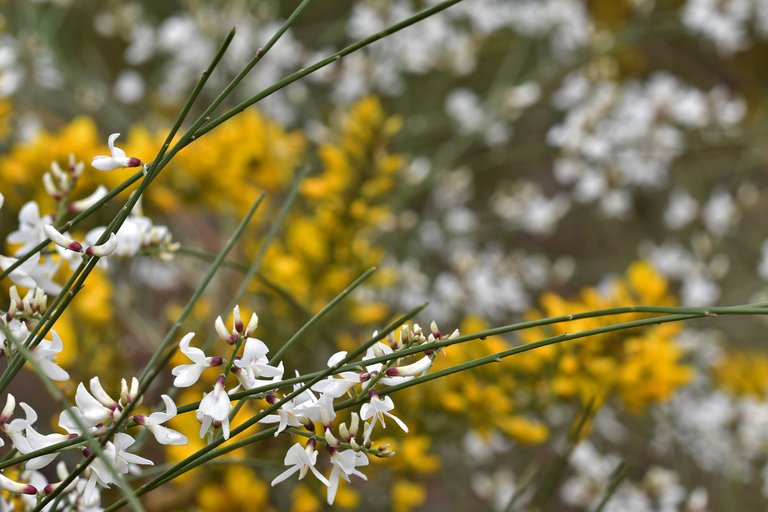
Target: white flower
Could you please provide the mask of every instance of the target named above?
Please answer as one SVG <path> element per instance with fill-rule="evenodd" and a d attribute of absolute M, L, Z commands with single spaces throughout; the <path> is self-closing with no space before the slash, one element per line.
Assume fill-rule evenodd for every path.
<path fill-rule="evenodd" d="M 49 378 L 56 381 L 64 381 L 69 379 L 69 374 L 55 363 L 57 356 L 63 349 L 63 343 L 61 339 L 55 331 L 51 330 L 52 340 L 43 339 L 40 343 L 31 353 L 32 356 L 42 372 Z"/>
<path fill-rule="evenodd" d="M 68 436 L 63 434 L 53 433 L 46 435 L 41 434 L 34 429 L 30 424 L 25 430 L 26 438 L 28 442 L 29 452 L 23 452 L 19 450 L 22 453 L 28 453 L 45 448 L 67 440 Z M 56 458 L 60 452 L 54 452 L 49 454 L 40 456 L 29 460 L 26 465 L 26 469 L 30 470 L 34 470 L 42 468 L 46 466 Z M 21 403 L 22 407 L 27 404 Z"/>
<path fill-rule="evenodd" d="M 225 389 L 226 376 L 220 375 L 214 385 L 214 389 L 201 400 L 197 414 L 198 419 L 201 423 L 200 437 L 202 438 L 209 429 L 212 423 L 220 423 L 225 440 L 229 438 L 229 415 L 232 409 L 230 399 Z"/>
<path fill-rule="evenodd" d="M 26 437 L 23 432 L 35 422 L 38 417 L 34 409 L 22 402 L 20 405 L 25 412 L 25 419 L 17 418 L 9 422 L 7 420 L 13 413 L 15 406 L 15 398 L 9 394 L 2 416 L 5 420 L 0 428 L 10 439 L 16 449 L 21 453 L 30 453 L 32 449 Z"/>
<path fill-rule="evenodd" d="M 289 426 L 294 427 L 299 427 L 305 424 L 309 421 L 305 413 L 308 407 L 310 407 L 318 400 L 311 391 L 307 389 L 285 403 L 277 410 L 277 414 L 270 414 L 258 421 L 266 424 L 279 423 L 278 429 L 274 435 L 276 437 Z M 303 386 L 300 384 L 294 384 L 294 392 Z M 297 378 L 300 373 L 296 372 Z"/>
<path fill-rule="evenodd" d="M 355 468 L 359 466 L 365 466 L 369 464 L 369 460 L 364 453 L 351 450 L 347 450 L 343 452 L 334 451 L 331 457 L 332 469 L 328 479 L 329 483 L 327 491 L 327 501 L 329 505 L 333 505 L 339 484 L 339 477 L 343 478 L 346 482 L 350 482 L 349 475 L 355 475 L 367 481 L 367 477 Z"/>
<path fill-rule="evenodd" d="M 56 295 L 61 291 L 62 287 L 52 279 L 58 268 L 58 263 L 51 258 L 46 258 L 45 263 L 40 263 L 40 252 L 33 254 L 33 255 L 9 273 L 9 277 L 17 285 L 27 288 L 35 288 L 36 286 L 43 289 L 47 294 Z M 16 263 L 17 259 L 0 255 L 0 267 L 5 271 L 12 265 Z"/>
<path fill-rule="evenodd" d="M 389 345 L 382 343 L 376 343 L 366 351 L 366 355 L 363 357 L 363 361 L 377 357 L 393 354 L 393 350 Z M 392 376 L 384 374 L 388 376 L 382 377 L 379 381 L 380 383 L 389 386 L 395 385 L 411 379 L 410 377 Z M 383 370 L 383 363 L 375 363 L 366 366 L 367 373 L 377 373 Z"/>
<path fill-rule="evenodd" d="M 102 244 L 98 245 L 92 245 L 87 247 L 85 251 L 86 254 L 95 256 L 99 257 L 103 257 L 110 256 L 116 250 L 117 246 L 117 239 L 115 233 L 110 233 L 109 239 Z"/>
<path fill-rule="evenodd" d="M 19 224 L 19 228 L 8 235 L 6 240 L 12 244 L 21 244 L 20 248 L 16 250 L 15 255 L 24 254 L 41 242 L 47 238 L 43 230 L 43 225 L 53 223 L 53 219 L 50 215 L 40 216 L 39 207 L 35 201 L 29 201 L 20 209 L 18 217 Z"/>
<path fill-rule="evenodd" d="M 336 374 L 314 384 L 311 389 L 323 394 L 338 398 L 344 395 L 349 389 L 362 382 L 367 381 L 370 377 L 368 373 L 364 372 L 360 374 L 351 371 L 347 371 Z M 347 351 L 341 351 L 332 355 L 327 362 L 328 368 L 334 368 L 340 365 L 347 355 Z"/>
<path fill-rule="evenodd" d="M 14 493 L 34 495 L 37 494 L 37 490 L 34 486 L 14 481 L 6 477 L 0 472 L 0 488 L 8 491 Z"/>
<path fill-rule="evenodd" d="M 158 443 L 165 445 L 185 445 L 188 441 L 184 435 L 176 431 L 161 425 L 177 415 L 177 408 L 174 402 L 169 396 L 165 394 L 161 396 L 166 408 L 166 412 L 154 412 L 148 416 L 136 415 L 133 418 L 136 423 L 143 425 L 149 429 L 156 439 Z"/>
<path fill-rule="evenodd" d="M 116 255 L 126 257 L 135 256 L 146 243 L 146 239 L 154 228 L 152 222 L 149 218 L 135 215 L 130 215 L 116 233 L 117 239 Z M 106 228 L 102 226 L 93 229 L 88 232 L 85 237 L 86 243 L 95 243 L 101 236 Z"/>
<path fill-rule="evenodd" d="M 97 376 L 90 380 L 91 394 L 87 391 L 83 383 L 79 384 L 75 395 L 76 407 L 71 407 L 62 412 L 59 419 L 59 425 L 70 433 L 83 434 L 77 420 L 88 428 L 98 427 L 111 418 L 117 415 L 122 408 L 119 403 L 114 401 L 103 389 Z"/>
<path fill-rule="evenodd" d="M 69 206 L 69 210 L 72 212 L 81 212 L 91 207 L 107 195 L 108 190 L 104 185 L 99 185 L 95 191 L 89 195 L 76 201 L 73 201 Z"/>
<path fill-rule="evenodd" d="M 139 167 L 142 163 L 138 158 L 132 157 L 127 157 L 124 151 L 114 145 L 115 140 L 119 137 L 120 133 L 114 133 L 109 136 L 108 145 L 112 156 L 104 156 L 102 155 L 94 157 L 92 161 L 92 166 L 97 169 L 103 171 L 109 171 L 125 167 Z"/>
<path fill-rule="evenodd" d="M 329 482 L 314 466 L 317 459 L 317 453 L 314 449 L 314 440 L 310 440 L 307 444 L 306 448 L 297 443 L 292 446 L 288 451 L 284 459 L 284 465 L 293 466 L 276 477 L 271 483 L 272 487 L 285 480 L 296 472 L 299 472 L 299 480 L 303 479 L 307 475 L 307 470 L 311 470 L 317 479 L 321 481 L 324 485 L 328 486 Z"/>
<path fill-rule="evenodd" d="M 76 252 L 83 252 L 83 247 L 81 243 L 76 241 L 66 234 L 60 233 L 52 224 L 43 224 L 43 230 L 45 234 L 52 242 L 61 247 Z"/>
<path fill-rule="evenodd" d="M 385 396 L 384 399 L 379 398 L 378 394 L 372 391 L 370 402 L 362 405 L 360 415 L 363 420 L 373 419 L 370 426 L 367 430 L 365 435 L 364 442 L 368 443 L 372 431 L 377 422 L 381 422 L 383 427 L 386 428 L 384 416 L 388 416 L 394 420 L 403 431 L 408 432 L 408 428 L 404 422 L 389 412 L 395 407 L 392 400 L 389 396 Z"/>
<path fill-rule="evenodd" d="M 269 361 L 266 355 L 269 351 L 266 345 L 261 340 L 249 337 L 246 341 L 244 351 L 242 357 L 234 362 L 235 366 L 241 370 L 237 372 L 237 378 L 246 389 L 252 389 L 263 383 L 270 382 L 267 380 L 261 380 L 260 377 L 274 378 L 281 379 L 283 374 L 283 367 L 281 362 L 277 367 L 269 366 Z"/>
<path fill-rule="evenodd" d="M 109 239 L 101 245 L 90 245 L 84 248 L 82 244 L 66 235 L 61 233 L 52 225 L 47 224 L 43 226 L 44 232 L 54 243 L 63 248 L 72 251 L 100 257 L 105 257 L 110 255 L 117 249 L 117 240 L 114 233 L 110 233 Z"/>
<path fill-rule="evenodd" d="M 204 353 L 201 349 L 194 347 L 190 347 L 191 340 L 194 336 L 194 333 L 188 333 L 182 339 L 179 344 L 181 352 L 191 360 L 193 364 L 185 364 L 174 367 L 171 372 L 176 377 L 172 385 L 178 387 L 188 387 L 197 382 L 203 371 L 209 367 L 221 365 L 223 359 L 219 356 L 206 357 Z"/>
<path fill-rule="evenodd" d="M 107 442 L 102 450 L 104 455 L 111 463 L 117 473 L 122 474 L 133 473 L 137 472 L 136 465 L 140 464 L 147 465 L 153 465 L 153 461 L 125 451 L 136 441 L 131 436 L 123 432 L 115 433 L 114 442 Z M 103 486 L 107 487 L 114 482 L 114 478 L 105 461 L 98 457 L 92 462 L 90 467 L 98 482 Z"/>
<path fill-rule="evenodd" d="M 432 364 L 432 360 L 429 356 L 425 356 L 413 363 L 408 365 L 391 367 L 386 370 L 386 375 L 391 376 L 405 376 L 409 377 L 421 375 L 428 371 Z"/>

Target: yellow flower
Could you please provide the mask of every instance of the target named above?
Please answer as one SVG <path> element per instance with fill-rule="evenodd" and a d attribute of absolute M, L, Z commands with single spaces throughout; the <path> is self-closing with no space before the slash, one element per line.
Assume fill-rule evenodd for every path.
<path fill-rule="evenodd" d="M 393 512 L 409 512 L 421 505 L 426 501 L 427 493 L 425 487 L 421 484 L 399 479 L 394 482 L 391 489 L 392 503 L 392 508 Z"/>

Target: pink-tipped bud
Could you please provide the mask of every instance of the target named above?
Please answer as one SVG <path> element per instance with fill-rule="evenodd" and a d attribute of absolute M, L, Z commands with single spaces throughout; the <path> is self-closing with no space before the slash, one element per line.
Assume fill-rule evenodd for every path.
<path fill-rule="evenodd" d="M 333 434 L 330 428 L 326 428 L 325 433 L 325 438 L 327 443 L 329 447 L 336 448 L 338 448 L 341 444 L 341 443 Z"/>
<path fill-rule="evenodd" d="M 138 167 L 142 165 L 142 163 L 140 159 L 133 157 L 129 157 L 131 158 L 128 158 L 126 167 Z"/>
<path fill-rule="evenodd" d="M 398 367 L 392 367 L 386 370 L 386 375 L 391 376 L 415 376 L 420 375 L 427 371 L 432 366 L 432 361 L 430 357 L 426 356 L 411 364 Z"/>
<path fill-rule="evenodd" d="M 242 321 L 239 308 L 239 305 L 235 305 L 233 312 L 233 319 L 234 327 L 237 332 L 243 334 L 245 327 Z"/>
<path fill-rule="evenodd" d="M 96 245 L 88 247 L 85 252 L 89 255 L 100 257 L 105 257 L 111 255 L 116 249 L 118 244 L 117 239 L 114 233 L 110 233 L 109 239 L 104 243 L 100 245 Z"/>
<path fill-rule="evenodd" d="M 61 233 L 49 224 L 44 224 L 43 229 L 46 236 L 53 242 L 61 247 L 77 252 L 82 252 L 83 248 L 81 244 L 68 236 Z"/>
<path fill-rule="evenodd" d="M 9 393 L 6 400 L 6 403 L 0 414 L 0 424 L 4 424 L 10 419 L 13 414 L 16 405 L 15 398 L 12 394 Z"/>
<path fill-rule="evenodd" d="M 250 318 L 248 325 L 246 326 L 245 335 L 247 336 L 254 331 L 255 331 L 258 326 L 258 316 L 254 313 L 253 313 Z"/>
<path fill-rule="evenodd" d="M 431 334 L 433 335 L 435 339 L 440 339 L 442 335 L 441 334 L 439 330 L 435 321 L 432 321 L 430 325 Z"/>
<path fill-rule="evenodd" d="M 226 327 L 224 321 L 221 316 L 218 316 L 214 323 L 215 329 L 220 338 L 225 341 L 229 343 L 231 338 L 231 333 Z"/>

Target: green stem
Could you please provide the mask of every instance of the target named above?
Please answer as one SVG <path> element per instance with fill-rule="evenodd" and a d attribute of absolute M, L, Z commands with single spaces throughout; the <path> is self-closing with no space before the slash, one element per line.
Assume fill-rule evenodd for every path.
<path fill-rule="evenodd" d="M 173 340 L 176 333 L 213 277 L 231 249 L 239 238 L 263 199 L 263 193 L 254 203 L 213 264 L 190 298 L 182 313 L 168 332 L 166 336 L 145 367 L 150 369 L 157 360 L 162 352 Z M 138 394 L 134 401 L 126 405 L 121 417 L 109 431 L 106 438 L 110 438 L 120 427 L 151 383 L 154 378 L 173 355 L 174 351 L 169 351 L 161 363 L 157 365 L 153 372 L 143 372 Z M 68 484 L 87 468 L 93 458 L 89 457 L 78 466 L 56 489 L 43 500 L 40 506 L 45 506 L 66 488 Z"/>
<path fill-rule="evenodd" d="M 420 12 L 375 34 L 361 40 L 322 60 L 308 67 L 293 73 L 227 111 L 203 126 L 195 133 L 195 137 L 199 137 L 207 133 L 226 121 L 258 102 L 277 91 L 296 81 L 365 47 L 444 10 L 462 1 L 463 0 L 447 0 Z"/>
<path fill-rule="evenodd" d="M 225 261 L 226 257 L 243 234 L 250 221 L 263 200 L 263 192 L 254 202 L 240 223 L 227 241 L 222 249 L 215 258 L 208 270 L 189 299 L 182 312 L 168 331 L 158 347 L 153 353 L 140 375 L 139 380 L 147 386 L 165 365 L 175 351 L 175 347 L 164 359 L 162 364 L 156 364 L 160 357 L 175 339 L 178 331 L 191 312 L 193 308 L 208 285 Z"/>
<path fill-rule="evenodd" d="M 210 444 L 184 459 L 159 476 L 137 489 L 135 495 L 140 496 L 147 492 L 185 472 L 219 455 L 248 444 L 247 440 L 252 439 L 258 440 L 267 437 L 277 430 L 275 426 L 239 441 L 235 441 L 218 451 L 214 450 L 226 441 L 221 435 L 214 439 Z M 231 431 L 230 437 L 234 437 L 255 425 L 266 416 L 277 410 L 283 405 L 308 389 L 315 383 L 334 373 L 333 367 L 321 372 L 298 388 L 267 408 L 261 411 Z M 425 306 L 421 306 L 400 317 L 372 339 L 372 343 L 382 339 L 392 332 L 419 312 Z M 121 499 L 106 510 L 115 510 L 125 504 L 125 500 Z M 350 359 L 350 355 L 346 357 L 342 364 Z"/>
<path fill-rule="evenodd" d="M 103 206 L 109 201 L 124 190 L 143 177 L 143 172 L 137 172 L 90 207 L 80 213 L 72 219 L 56 227 L 61 232 L 69 231 L 83 220 L 90 216 L 94 212 Z M 17 260 L 6 269 L 0 273 L 0 280 L 2 280 L 26 261 L 35 254 L 45 249 L 51 241 L 47 239 L 41 242 L 24 254 L 14 258 Z"/>
<path fill-rule="evenodd" d="M 235 77 L 230 82 L 195 121 L 188 131 L 192 135 L 201 125 L 210 120 L 210 114 L 221 104 L 252 69 L 267 53 L 289 28 L 311 0 L 304 0 L 294 10 L 265 45 L 257 50 L 255 55 Z"/>
<path fill-rule="evenodd" d="M 312 314 L 292 296 L 290 292 L 258 271 L 253 277 L 271 291 L 280 297 L 292 308 L 298 313 L 309 318 Z M 175 252 L 178 254 L 184 254 L 205 261 L 210 262 L 214 260 L 215 256 L 205 252 L 186 247 L 181 247 Z M 242 262 L 224 261 L 222 266 L 233 269 L 239 272 L 244 273 L 248 272 L 249 266 Z"/>
<path fill-rule="evenodd" d="M 100 444 L 95 439 L 90 431 L 89 426 L 84 423 L 81 418 L 74 414 L 69 414 L 70 418 L 74 421 L 86 439 L 90 448 L 101 460 L 122 492 L 130 507 L 135 511 L 143 511 L 142 507 L 134 494 L 133 490 L 116 469 L 113 462 L 106 456 Z M 61 391 L 57 388 L 49 377 L 42 371 L 38 362 L 29 352 L 15 337 L 8 326 L 0 321 L 0 330 L 15 349 L 22 354 L 32 367 L 37 376 L 51 396 L 64 411 L 68 410 L 71 405 L 66 399 Z"/>
<path fill-rule="evenodd" d="M 355 289 L 359 286 L 375 272 L 376 268 L 374 267 L 366 271 L 335 297 L 324 307 L 310 319 L 298 330 L 294 334 L 272 357 L 269 361 L 269 365 L 273 365 L 279 361 L 287 350 L 318 321 L 343 300 Z"/>

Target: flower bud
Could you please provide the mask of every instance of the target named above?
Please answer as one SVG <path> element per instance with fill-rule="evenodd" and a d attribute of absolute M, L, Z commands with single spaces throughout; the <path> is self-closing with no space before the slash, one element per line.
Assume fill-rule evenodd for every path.
<path fill-rule="evenodd" d="M 105 257 L 111 255 L 117 248 L 118 243 L 116 237 L 114 233 L 110 233 L 110 237 L 104 244 L 91 246 L 86 249 L 86 254 L 95 256 L 100 257 Z"/>
<path fill-rule="evenodd" d="M 234 328 L 237 332 L 242 334 L 244 331 L 244 325 L 241 319 L 239 305 L 235 305 L 233 312 L 233 318 Z"/>
<path fill-rule="evenodd" d="M 231 338 L 231 334 L 228 329 L 227 329 L 221 316 L 218 316 L 215 322 L 215 329 L 220 338 L 229 343 Z"/>
<path fill-rule="evenodd" d="M 93 193 L 79 200 L 72 202 L 69 206 L 69 212 L 81 212 L 89 208 L 106 196 L 108 192 L 107 188 L 102 185 L 100 185 Z"/>
<path fill-rule="evenodd" d="M 83 250 L 82 244 L 56 230 L 51 224 L 44 224 L 43 230 L 48 238 L 56 244 L 64 248 L 77 252 L 82 252 Z"/>
<path fill-rule="evenodd" d="M 254 313 L 252 313 L 251 317 L 247 326 L 244 334 L 247 336 L 254 331 L 255 331 L 258 326 L 258 316 Z"/>
<path fill-rule="evenodd" d="M 52 198 L 57 201 L 62 198 L 62 194 L 56 186 L 50 173 L 45 173 L 42 179 L 45 191 Z"/>
<path fill-rule="evenodd" d="M 329 447 L 336 448 L 338 448 L 341 444 L 341 443 L 333 434 L 330 428 L 329 428 L 325 430 L 325 438 L 327 443 Z"/>
<path fill-rule="evenodd" d="M 15 407 L 16 402 L 15 401 L 15 397 L 9 393 L 7 397 L 5 406 L 0 414 L 0 424 L 4 424 L 10 419 L 13 414 Z"/>
<path fill-rule="evenodd" d="M 10 492 L 15 493 L 33 495 L 37 495 L 37 489 L 32 485 L 14 481 L 6 477 L 0 473 L 0 488 L 4 489 Z"/>
<path fill-rule="evenodd" d="M 427 371 L 432 366 L 432 360 L 429 356 L 425 356 L 412 364 L 398 367 L 392 367 L 386 370 L 386 376 L 415 376 L 420 375 Z"/>
<path fill-rule="evenodd" d="M 435 339 L 439 339 L 441 338 L 441 334 L 439 330 L 435 321 L 431 321 L 430 328 L 431 332 Z"/>
<path fill-rule="evenodd" d="M 52 175 L 56 177 L 56 179 L 60 181 L 66 178 L 66 174 L 65 173 L 60 166 L 57 161 L 52 161 L 50 166 L 51 172 Z"/>

